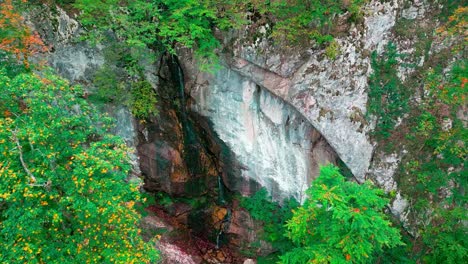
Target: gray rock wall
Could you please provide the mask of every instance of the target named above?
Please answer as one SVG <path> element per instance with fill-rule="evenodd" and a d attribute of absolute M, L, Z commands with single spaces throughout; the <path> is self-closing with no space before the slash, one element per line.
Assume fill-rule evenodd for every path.
<path fill-rule="evenodd" d="M 319 166 L 336 161 L 336 155 L 333 150 L 323 138 L 303 116 L 293 107 L 280 98 L 272 94 L 247 78 L 232 70 L 225 68 L 217 72 L 209 86 L 197 86 L 190 92 L 194 100 L 193 110 L 206 117 L 212 122 L 215 133 L 229 148 L 235 155 L 237 162 L 241 164 L 240 174 L 234 179 L 225 179 L 228 188 L 246 193 L 250 191 L 249 181 L 253 180 L 269 190 L 272 195 L 278 199 L 292 197 L 302 201 L 305 197 L 304 192 L 318 174 Z"/>
<path fill-rule="evenodd" d="M 374 123 L 363 118 L 366 112 L 368 80 L 371 71 L 369 55 L 373 51 L 382 52 L 389 41 L 396 42 L 399 50 L 410 53 L 414 51 L 414 41 L 400 40 L 392 33 L 399 18 L 424 20 L 428 7 L 426 1 L 406 1 L 402 0 L 382 1 L 372 0 L 364 8 L 363 22 L 356 25 L 345 24 L 336 40 L 340 46 L 339 55 L 333 60 L 325 57 L 325 51 L 308 47 L 292 50 L 279 49 L 264 37 L 252 40 L 242 31 L 232 32 L 226 35 L 222 69 L 214 75 L 198 72 L 196 61 L 187 53 L 180 53 L 185 72 L 187 93 L 192 95 L 192 109 L 207 118 L 216 134 L 232 151 L 239 167 L 238 184 L 231 184 L 232 188 L 242 191 L 246 188 L 248 181 L 253 180 L 273 191 L 278 197 L 293 196 L 301 198 L 304 189 L 317 174 L 317 166 L 340 158 L 353 173 L 357 180 L 361 182 L 370 177 L 387 191 L 396 190 L 398 195 L 392 206 L 393 213 L 402 217 L 407 204 L 399 193 L 394 174 L 401 159 L 401 153 L 376 153 L 376 144 L 369 139 L 369 132 L 373 130 Z M 80 31 L 79 24 L 60 9 L 53 11 L 46 8 L 27 14 L 30 25 L 37 30 L 51 48 L 51 52 L 42 56 L 61 74 L 73 82 L 89 83 L 95 70 L 104 63 L 101 47 L 91 47 L 82 42 L 74 44 L 72 40 Z M 120 119 L 118 133 L 128 139 L 136 138 L 133 119 L 125 109 L 116 108 L 116 116 Z M 158 86 L 157 67 L 150 62 L 145 73 L 156 89 Z M 411 70 L 402 69 L 400 78 L 404 80 Z M 268 33 L 267 25 L 257 31 L 264 34 Z M 437 53 L 438 46 L 434 45 L 431 52 Z M 424 63 L 424 55 L 417 63 Z M 344 16 L 338 20 L 347 20 Z"/>
<path fill-rule="evenodd" d="M 316 129 L 351 171 L 359 182 L 363 182 L 368 174 L 375 145 L 370 140 L 368 134 L 373 128 L 373 124 L 365 119 L 368 85 L 367 81 L 371 71 L 369 54 L 375 50 L 381 53 L 392 36 L 391 30 L 395 23 L 396 15 L 402 1 L 393 1 L 382 3 L 372 0 L 365 8 L 364 22 L 360 25 L 352 25 L 336 39 L 340 47 L 339 55 L 334 59 L 326 58 L 324 50 L 308 48 L 289 50 L 280 49 L 274 45 L 264 36 L 252 41 L 243 31 L 233 32 L 225 36 L 225 50 L 231 50 L 223 54 L 223 65 L 221 71 L 213 75 L 198 72 L 195 66 L 197 62 L 187 54 L 182 55 L 187 77 L 187 85 L 195 101 L 193 109 L 211 120 L 221 139 L 227 142 L 242 163 L 247 166 L 242 177 L 250 177 L 274 190 L 272 181 L 279 184 L 286 195 L 299 195 L 312 177 L 310 163 L 311 153 L 300 152 L 291 141 L 283 140 L 290 131 L 274 129 L 275 125 L 284 125 L 283 117 L 295 112 L 306 122 L 304 126 Z M 264 94 L 271 93 L 271 100 L 262 99 L 259 103 L 251 103 L 257 85 Z M 296 133 L 295 138 L 301 138 L 301 144 L 308 148 L 314 145 L 304 130 Z M 390 186 L 389 190 L 397 188 L 392 177 L 376 177 L 375 180 L 384 186 Z M 381 168 L 372 169 L 393 175 L 393 171 L 387 171 L 388 164 Z M 297 165 L 295 170 L 280 162 Z M 259 32 L 268 32 L 263 28 L 259 28 Z M 255 142 L 252 138 L 259 138 Z"/>
<path fill-rule="evenodd" d="M 70 81 L 71 84 L 85 84 L 88 90 L 94 89 L 91 84 L 95 71 L 101 67 L 105 62 L 104 56 L 102 50 L 103 46 L 92 46 L 83 41 L 79 41 L 79 37 L 81 30 L 79 23 L 59 7 L 49 7 L 44 5 L 36 7 L 25 15 L 26 22 L 34 31 L 38 32 L 45 44 L 48 48 L 48 52 L 36 55 L 33 60 L 41 63 L 45 62 L 50 66 L 55 69 L 60 76 Z M 116 125 L 113 132 L 123 138 L 130 147 L 136 148 L 136 130 L 134 118 L 126 107 L 121 105 L 108 105 L 106 111 L 116 119 Z M 134 152 L 130 154 L 134 174 L 140 174 L 138 158 L 134 148 Z"/>

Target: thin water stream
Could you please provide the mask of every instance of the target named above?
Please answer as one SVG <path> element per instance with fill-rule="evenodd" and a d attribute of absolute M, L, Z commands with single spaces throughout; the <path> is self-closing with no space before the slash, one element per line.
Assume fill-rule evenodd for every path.
<path fill-rule="evenodd" d="M 198 161 L 199 151 L 204 147 L 195 131 L 194 125 L 188 116 L 187 111 L 187 104 L 185 91 L 184 74 L 182 69 L 176 56 L 171 57 L 172 72 L 176 75 L 174 79 L 177 83 L 179 92 L 181 121 L 184 137 L 184 145 L 185 147 L 183 155 L 186 162 L 191 177 L 195 176 L 195 174 L 200 173 L 202 170 Z M 221 222 L 219 230 L 217 230 L 216 243 L 216 248 L 220 248 L 222 243 L 222 238 L 229 225 L 231 218 L 231 209 L 227 207 L 227 212 Z M 218 175 L 217 181 L 218 185 L 218 204 L 221 206 L 226 206 L 225 187 L 222 176 Z M 208 152 L 210 151 L 204 149 Z"/>

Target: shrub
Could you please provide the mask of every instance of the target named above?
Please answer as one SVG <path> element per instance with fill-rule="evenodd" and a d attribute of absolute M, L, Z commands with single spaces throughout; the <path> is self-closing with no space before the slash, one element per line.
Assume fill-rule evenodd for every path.
<path fill-rule="evenodd" d="M 395 127 L 398 118 L 402 118 L 403 114 L 408 111 L 408 90 L 404 87 L 399 78 L 397 72 L 398 63 L 397 58 L 400 56 L 397 52 L 396 47 L 393 43 L 389 43 L 384 54 L 379 58 L 374 50 L 372 54 L 372 66 L 373 72 L 369 80 L 368 105 L 368 115 L 374 115 L 377 119 L 376 127 L 374 133 L 379 137 L 388 138 Z"/>
<path fill-rule="evenodd" d="M 152 115 L 156 115 L 157 111 L 154 105 L 157 103 L 156 94 L 150 83 L 146 81 L 140 81 L 138 82 L 132 83 L 131 94 L 131 98 L 128 103 L 131 111 L 133 115 L 139 118 L 147 118 Z"/>
<path fill-rule="evenodd" d="M 298 207 L 299 203 L 294 199 L 288 199 L 283 202 L 282 206 L 275 202 L 273 202 L 266 189 L 262 188 L 251 197 L 241 199 L 240 205 L 250 213 L 253 219 L 263 222 L 263 232 L 262 239 L 271 243 L 274 249 L 280 252 L 285 252 L 292 248 L 292 244 L 285 235 L 286 231 L 285 225 L 286 221 L 292 217 L 292 210 Z"/>
<path fill-rule="evenodd" d="M 362 185 L 348 181 L 339 173 L 339 169 L 330 165 L 321 168 L 320 175 L 314 182 L 311 188 L 307 190 L 308 197 L 303 205 L 294 211 L 291 219 L 287 221 L 288 236 L 295 244 L 295 248 L 281 256 L 281 263 L 291 264 L 310 263 L 345 263 L 350 261 L 357 263 L 372 263 L 375 254 L 382 252 L 384 248 L 391 248 L 402 244 L 398 228 L 393 228 L 383 212 L 384 207 L 389 201 L 383 197 L 383 191 L 375 188 L 369 181 Z"/>
<path fill-rule="evenodd" d="M 31 263 L 89 263 L 148 263 L 157 259 L 157 254 L 152 245 L 145 243 L 139 235 L 138 227 L 139 215 L 134 207 L 135 203 L 141 200 L 137 185 L 124 182 L 131 167 L 127 153 L 129 151 L 122 139 L 109 134 L 111 120 L 98 114 L 82 97 L 84 92 L 78 87 L 70 87 L 67 82 L 46 72 L 42 72 L 42 77 L 32 73 L 20 74 L 13 78 L 7 76 L 4 69 L 0 69 L 0 178 L 0 261 L 6 263 L 26 262 Z"/>
<path fill-rule="evenodd" d="M 325 50 L 325 54 L 329 59 L 334 60 L 335 60 L 338 55 L 340 55 L 340 47 L 338 43 L 334 40 L 329 44 Z"/>

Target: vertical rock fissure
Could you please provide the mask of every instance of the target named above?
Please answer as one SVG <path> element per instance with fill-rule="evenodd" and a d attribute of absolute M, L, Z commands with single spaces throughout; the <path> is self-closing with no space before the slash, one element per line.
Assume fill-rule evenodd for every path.
<path fill-rule="evenodd" d="M 231 217 L 231 210 L 226 197 L 226 190 L 218 163 L 218 158 L 210 149 L 206 144 L 206 139 L 203 138 L 203 128 L 197 126 L 197 122 L 193 121 L 187 110 L 187 102 L 184 78 L 184 73 L 178 59 L 174 54 L 169 58 L 168 63 L 171 73 L 174 85 L 178 90 L 179 95 L 179 108 L 182 131 L 184 136 L 183 137 L 184 151 L 182 155 L 187 167 L 190 178 L 195 178 L 204 173 L 202 161 L 200 159 L 200 152 L 206 153 L 208 159 L 210 159 L 216 170 L 217 174 L 217 201 L 218 205 L 226 209 L 226 214 L 223 218 L 214 232 L 216 235 L 216 248 L 221 248 L 224 234 L 229 226 Z M 196 196 L 196 193 L 188 193 L 189 196 Z M 206 192 L 198 190 L 198 194 Z M 187 192 L 191 192 L 193 190 L 186 190 Z"/>
<path fill-rule="evenodd" d="M 274 94 L 254 80 L 227 68 L 222 68 L 213 75 L 206 86 L 202 80 L 203 85 L 197 85 L 191 89 L 190 95 L 192 101 L 191 108 L 195 112 L 209 121 L 211 133 L 230 151 L 229 155 L 220 155 L 221 163 L 224 171 L 229 177 L 224 177 L 224 182 L 229 190 L 236 191 L 244 195 L 250 195 L 261 187 L 265 187 L 276 200 L 280 201 L 288 197 L 294 197 L 300 201 L 305 197 L 304 193 L 308 186 L 318 175 L 320 166 L 329 163 L 336 163 L 340 160 L 335 151 L 317 129 L 294 107 L 282 98 Z M 203 75 L 199 79 L 207 78 Z"/>
<path fill-rule="evenodd" d="M 181 123 L 183 135 L 183 142 L 184 146 L 183 159 L 187 164 L 187 168 L 189 172 L 191 178 L 198 172 L 202 171 L 201 165 L 198 161 L 199 149 L 203 148 L 203 144 L 200 144 L 198 137 L 195 131 L 193 121 L 192 123 L 187 114 L 186 97 L 185 91 L 184 74 L 177 57 L 175 55 L 171 55 L 168 63 L 171 71 L 174 83 L 178 89 L 179 97 L 179 107 L 181 118 Z"/>

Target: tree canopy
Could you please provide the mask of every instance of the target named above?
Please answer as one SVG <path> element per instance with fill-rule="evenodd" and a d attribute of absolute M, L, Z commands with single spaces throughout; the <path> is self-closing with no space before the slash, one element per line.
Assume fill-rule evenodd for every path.
<path fill-rule="evenodd" d="M 87 28 L 92 39 L 100 41 L 108 31 L 114 32 L 117 36 L 133 46 L 145 46 L 157 50 L 163 50 L 174 53 L 176 45 L 193 49 L 201 61 L 200 65 L 210 64 L 217 60 L 215 49 L 220 46 L 220 42 L 214 33 L 215 29 L 223 30 L 236 29 L 243 25 L 251 24 L 256 20 L 262 19 L 262 24 L 267 24 L 272 28 L 271 37 L 280 42 L 288 45 L 300 42 L 315 40 L 319 43 L 327 42 L 333 39 L 329 33 L 323 30 L 330 27 L 335 16 L 348 11 L 355 17 L 361 14 L 360 8 L 367 0 L 336 1 L 332 0 L 239 0 L 159 0 L 147 1 L 143 0 L 131 1 L 103 0 L 76 0 L 74 6 L 82 11 L 80 21 Z"/>
<path fill-rule="evenodd" d="M 147 263 L 157 257 L 152 245 L 144 242 L 139 235 L 138 225 L 139 215 L 134 207 L 135 203 L 141 201 L 138 186 L 125 182 L 130 166 L 127 154 L 129 150 L 121 139 L 108 133 L 112 120 L 99 114 L 82 98 L 83 92 L 80 87 L 71 87 L 66 81 L 46 72 L 39 75 L 32 73 L 25 73 L 9 77 L 4 69 L 0 69 L 0 246 L 1 250 L 0 263 L 13 263 L 17 261 L 32 263 L 46 263 L 51 261 L 68 263 L 105 262 L 134 263 Z"/>
<path fill-rule="evenodd" d="M 308 197 L 303 206 L 293 211 L 293 216 L 286 224 L 288 231 L 287 236 L 296 244 L 296 248 L 281 256 L 281 262 L 287 264 L 316 263 L 372 263 L 376 253 L 381 253 L 384 248 L 396 246 L 402 244 L 398 228 L 391 227 L 391 223 L 386 217 L 382 210 L 389 201 L 383 197 L 383 191 L 374 187 L 370 182 L 360 184 L 346 180 L 339 172 L 339 168 L 329 165 L 321 168 L 320 175 L 314 182 L 311 188 L 307 190 Z"/>

